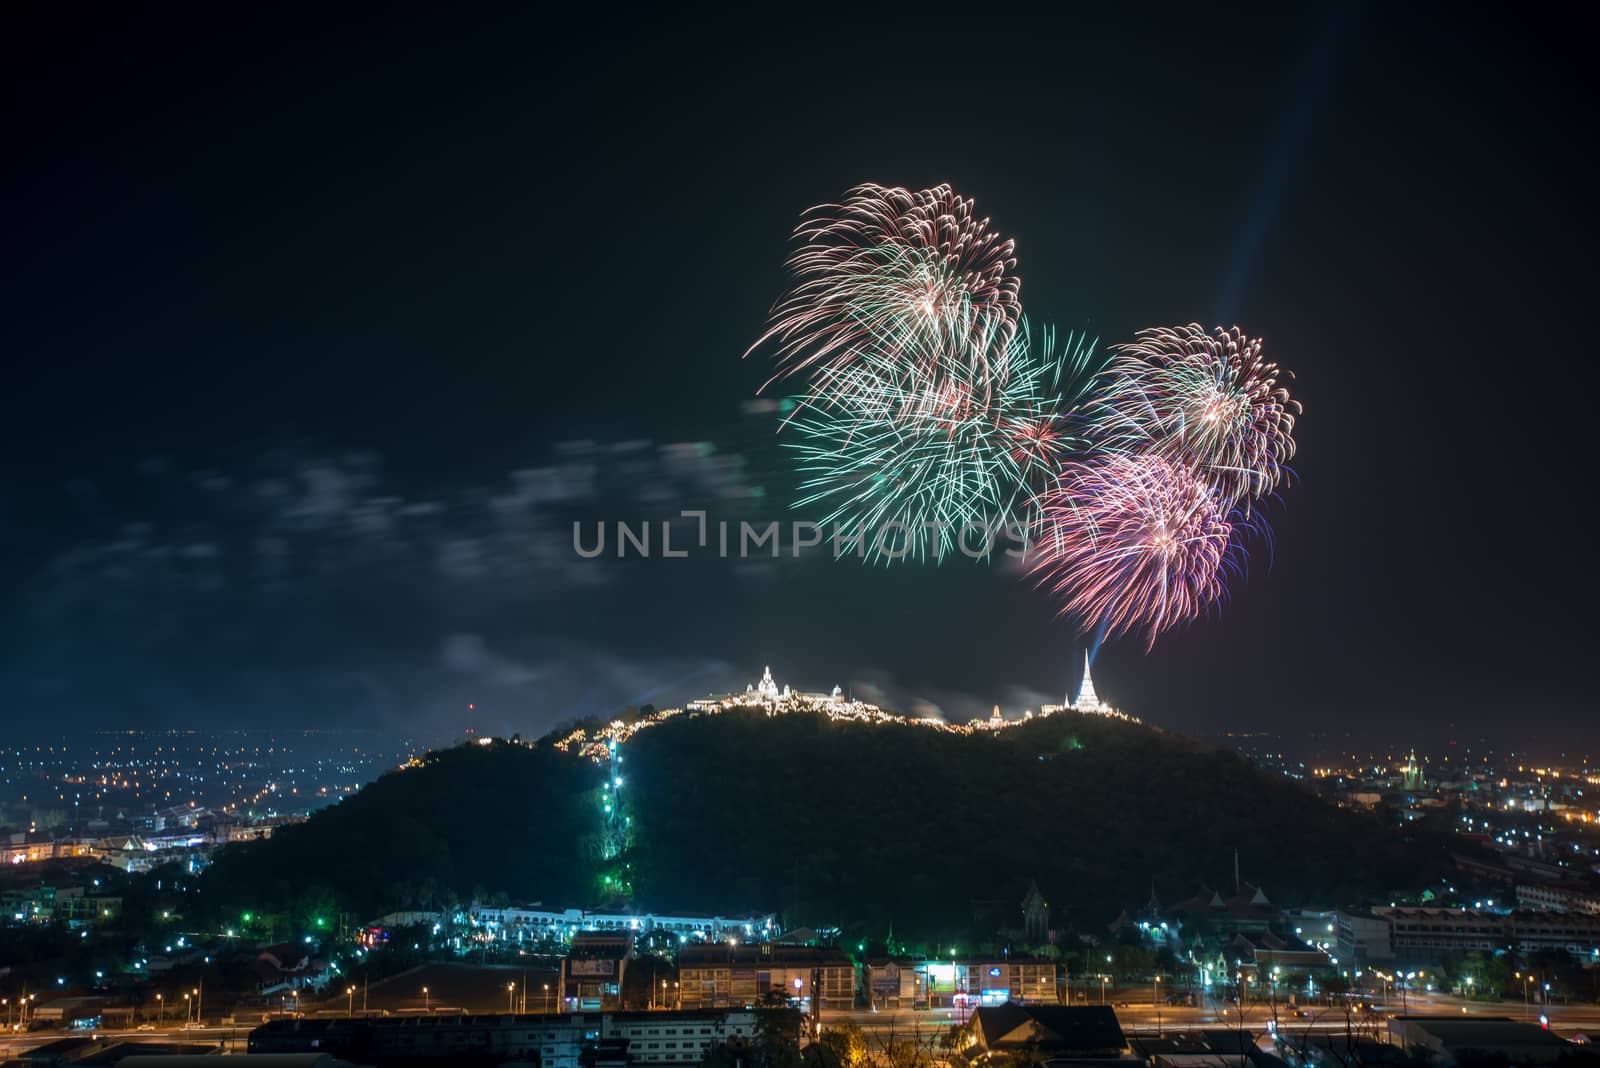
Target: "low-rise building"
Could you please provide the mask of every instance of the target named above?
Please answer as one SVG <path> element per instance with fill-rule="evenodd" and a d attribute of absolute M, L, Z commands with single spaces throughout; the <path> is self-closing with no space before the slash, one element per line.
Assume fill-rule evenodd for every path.
<path fill-rule="evenodd" d="M 1522 882 L 1516 885 L 1515 894 L 1518 905 L 1523 909 L 1575 913 L 1600 916 L 1600 893 L 1589 887 L 1567 883 Z"/>
<path fill-rule="evenodd" d="M 1240 933 L 1252 934 L 1266 931 L 1283 920 L 1282 910 L 1272 903 L 1262 888 L 1243 883 L 1233 897 L 1225 898 L 1217 891 L 1204 887 L 1193 897 L 1174 906 L 1170 911 L 1174 919 L 1182 923 L 1186 936 L 1205 932 L 1224 939 Z"/>
<path fill-rule="evenodd" d="M 837 949 L 762 943 L 754 945 L 724 945 L 688 946 L 678 952 L 679 996 L 682 1009 L 752 1006 L 769 1001 L 780 992 L 786 998 L 809 1007 L 818 998 L 822 1007 L 833 1009 L 849 1008 L 854 1004 L 856 989 L 855 967 L 848 957 Z"/>
<path fill-rule="evenodd" d="M 1248 944 L 1248 956 L 1241 955 L 1239 959 L 1247 965 L 1252 963 L 1263 982 L 1279 977 L 1300 976 L 1316 977 L 1330 974 L 1336 970 L 1335 962 L 1327 953 L 1317 948 L 1291 945 L 1267 945 L 1258 940 Z M 1242 937 L 1230 946 L 1230 950 L 1237 953 L 1246 948 Z"/>
<path fill-rule="evenodd" d="M 1390 1018 L 1388 1028 L 1391 1041 L 1404 1050 L 1423 1057 L 1437 1068 L 1450 1068 L 1463 1063 L 1477 1064 L 1494 1063 L 1525 1065 L 1546 1065 L 1558 1063 L 1578 1047 L 1539 1026 L 1502 1017 L 1434 1016 L 1408 1015 Z"/>
<path fill-rule="evenodd" d="M 1577 955 L 1592 956 L 1600 951 L 1600 917 L 1581 913 L 1524 910 L 1510 913 L 1499 913 L 1482 910 L 1446 908 L 1378 908 L 1373 914 L 1390 922 L 1395 958 L 1402 963 L 1437 961 L 1444 953 L 1473 951 L 1494 952 L 1508 947 L 1524 955 L 1542 950 L 1562 949 Z"/>
<path fill-rule="evenodd" d="M 1492 952 L 1504 947 L 1508 941 L 1505 916 L 1490 911 L 1454 908 L 1429 908 L 1385 907 L 1373 909 L 1373 915 L 1388 922 L 1395 959 L 1402 963 L 1435 962 L 1444 954 L 1474 951 Z"/>
<path fill-rule="evenodd" d="M 1564 950 L 1577 956 L 1592 958 L 1600 954 L 1600 917 L 1586 914 L 1539 911 L 1516 911 L 1506 917 L 1506 942 L 1517 952 L 1524 955 L 1544 950 Z"/>
<path fill-rule="evenodd" d="M 893 1009 L 926 1007 L 928 1002 L 924 974 L 919 970 L 925 962 L 903 957 L 869 958 L 864 965 L 863 984 L 874 1009 Z"/>
<path fill-rule="evenodd" d="M 1395 958 L 1391 924 L 1387 918 L 1364 912 L 1341 910 L 1335 912 L 1335 955 L 1342 961 L 1347 961 L 1359 968 L 1375 965 L 1389 966 Z"/>
<path fill-rule="evenodd" d="M 971 1052 L 991 1055 L 1027 1051 L 1028 1055 L 1040 1057 L 1047 1063 L 1060 1059 L 1078 1060 L 1088 1058 L 1143 1063 L 1142 1059 L 1133 1056 L 1113 1010 L 1105 1006 L 1030 1006 L 1002 1004 L 980 1007 L 973 1013 L 969 1026 L 973 1043 Z"/>
<path fill-rule="evenodd" d="M 323 1052 L 362 1064 L 407 1059 L 473 1059 L 536 1063 L 542 1068 L 580 1068 L 582 1058 L 604 1048 L 606 1062 L 667 1068 L 699 1064 L 713 1045 L 746 1045 L 757 1036 L 756 1012 L 702 1010 L 666 1012 L 462 1015 L 363 1019 L 297 1019 L 272 1021 L 250 1032 L 248 1047 L 250 1054 Z"/>
<path fill-rule="evenodd" d="M 676 936 L 680 941 L 763 940 L 775 934 L 775 918 L 771 913 L 725 917 L 717 915 L 689 913 L 640 913 L 577 909 L 545 909 L 538 906 L 492 906 L 474 903 L 468 912 L 469 923 L 500 932 L 500 937 L 533 936 L 563 941 L 584 932 L 630 933 L 638 937 L 661 933 Z"/>
<path fill-rule="evenodd" d="M 916 967 L 922 978 L 922 987 L 930 1008 L 955 1005 L 999 1005 L 1008 1002 L 1032 1004 L 1054 1004 L 1057 1000 L 1055 962 L 1041 958 L 1011 955 L 1004 957 L 943 961 L 924 961 Z"/>
<path fill-rule="evenodd" d="M 47 924 L 63 923 L 71 927 L 82 927 L 110 921 L 122 913 L 122 899 L 118 896 L 91 893 L 83 887 L 42 886 L 8 889 L 0 897 L 0 915 L 6 922 Z"/>
<path fill-rule="evenodd" d="M 558 995 L 563 1008 L 582 1012 L 612 1010 L 620 1007 L 620 996 L 627 964 L 632 959 L 633 939 L 630 933 L 611 934 L 585 933 L 574 937 L 567 957 L 562 961 L 558 979 Z"/>

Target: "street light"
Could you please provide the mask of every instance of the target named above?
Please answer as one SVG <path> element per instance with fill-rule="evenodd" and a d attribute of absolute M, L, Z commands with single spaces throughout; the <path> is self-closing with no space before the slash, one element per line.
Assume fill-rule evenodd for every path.
<path fill-rule="evenodd" d="M 158 1002 L 158 1027 L 164 1026 L 164 995 L 158 992 L 155 996 Z"/>
<path fill-rule="evenodd" d="M 425 1013 L 431 1013 L 431 1009 L 430 992 L 428 986 L 423 986 L 421 989 L 425 1002 Z"/>
<path fill-rule="evenodd" d="M 1152 1002 L 1156 1012 L 1158 1029 L 1158 1038 L 1162 1037 L 1162 1021 L 1159 998 L 1159 986 L 1161 978 L 1158 972 L 1154 977 L 1152 992 Z"/>
<path fill-rule="evenodd" d="M 546 1004 L 546 1012 L 550 1012 L 551 1008 L 550 999 L 549 995 L 550 987 L 548 983 L 544 983 L 543 986 Z"/>
<path fill-rule="evenodd" d="M 353 995 L 356 989 L 354 985 L 349 985 L 347 988 L 347 1018 L 353 1018 Z"/>
<path fill-rule="evenodd" d="M 513 1012 L 515 985 L 516 983 L 512 982 L 507 984 L 508 1002 L 508 1014 Z"/>

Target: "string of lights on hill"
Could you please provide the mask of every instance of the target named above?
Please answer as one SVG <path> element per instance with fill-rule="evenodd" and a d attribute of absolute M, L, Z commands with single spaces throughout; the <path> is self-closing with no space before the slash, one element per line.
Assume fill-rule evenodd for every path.
<path fill-rule="evenodd" d="M 1068 712 L 1109 717 L 1137 724 L 1141 720 L 1102 701 L 1095 692 L 1086 657 L 1083 679 L 1076 699 L 1061 705 L 1042 705 L 1037 714 L 1029 708 L 1020 719 L 1005 719 L 996 705 L 990 719 L 975 719 L 960 725 L 929 717 L 906 717 L 845 695 L 837 686 L 828 694 L 795 691 L 785 684 L 780 690 L 767 667 L 761 680 L 740 692 L 712 696 L 687 703 L 684 707 L 659 710 L 631 720 L 613 720 L 598 728 L 578 727 L 552 743 L 559 751 L 580 753 L 597 763 L 609 762 L 616 746 L 624 744 L 638 733 L 680 716 L 713 715 L 732 710 L 757 710 L 771 716 L 805 713 L 822 715 L 835 722 L 910 725 L 948 733 L 967 735 L 1004 730 L 1035 718 Z"/>

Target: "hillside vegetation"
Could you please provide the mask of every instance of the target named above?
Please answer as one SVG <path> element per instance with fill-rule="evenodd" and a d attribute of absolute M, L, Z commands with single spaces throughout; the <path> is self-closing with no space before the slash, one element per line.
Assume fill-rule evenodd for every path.
<path fill-rule="evenodd" d="M 1231 890 L 1235 849 L 1244 875 L 1282 904 L 1351 902 L 1421 882 L 1434 872 L 1434 858 L 1369 817 L 1337 809 L 1290 782 L 1258 772 L 1237 755 L 1131 723 L 1067 714 L 1030 721 L 994 735 L 963 736 L 907 725 L 836 724 L 820 716 L 730 713 L 675 720 L 639 733 L 625 748 L 622 803 L 631 833 L 625 853 L 607 859 L 600 844 L 603 769 L 547 744 L 464 746 L 436 753 L 421 767 L 390 773 L 345 802 L 269 840 L 226 850 L 206 877 L 206 899 L 223 910 L 248 902 L 292 912 L 339 910 L 364 918 L 393 908 L 431 907 L 490 894 L 555 906 L 600 904 L 605 873 L 630 882 L 637 907 L 717 912 L 776 911 L 792 924 L 850 926 L 923 935 L 985 933 L 1012 923 L 1029 878 L 1036 880 L 1062 921 L 1096 928 L 1156 890 L 1168 902 L 1191 895 L 1200 883 Z"/>

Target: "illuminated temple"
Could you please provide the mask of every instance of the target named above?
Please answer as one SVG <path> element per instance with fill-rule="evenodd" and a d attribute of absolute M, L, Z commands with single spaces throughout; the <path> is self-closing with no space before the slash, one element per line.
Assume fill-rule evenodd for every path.
<path fill-rule="evenodd" d="M 1136 722 L 1140 722 L 1137 718 L 1122 712 L 1100 698 L 1095 689 L 1090 668 L 1089 654 L 1086 650 L 1084 658 L 1084 667 L 1076 698 L 1069 698 L 1064 705 L 1045 705 L 1041 707 L 1041 715 L 1048 715 L 1069 711 L 1089 715 L 1101 715 Z"/>
<path fill-rule="evenodd" d="M 597 728 L 580 727 L 553 743 L 560 751 L 579 751 L 599 764 L 611 760 L 616 745 L 627 741 L 636 733 L 681 715 L 700 716 L 736 710 L 754 710 L 773 716 L 797 713 L 820 714 L 837 721 L 910 724 L 952 733 L 967 734 L 1011 728 L 1035 718 L 1030 710 L 1021 719 L 1005 719 L 996 705 L 990 717 L 961 724 L 934 718 L 916 718 L 901 716 L 847 695 L 836 685 L 829 693 L 803 692 L 777 684 L 768 666 L 759 680 L 736 692 L 710 696 L 686 703 L 682 708 L 665 709 L 627 720 L 617 719 Z M 1076 698 L 1063 705 L 1042 705 L 1041 717 L 1069 711 L 1141 722 L 1101 700 L 1094 689 L 1086 653 L 1084 672 Z"/>
<path fill-rule="evenodd" d="M 761 709 L 772 715 L 796 712 L 819 712 L 836 719 L 883 721 L 902 719 L 872 704 L 847 697 L 838 685 L 827 694 L 795 691 L 787 684 L 779 688 L 772 675 L 770 667 L 765 667 L 760 681 L 746 686 L 745 691 L 707 697 L 686 703 L 684 711 L 703 713 L 739 708 Z"/>

